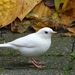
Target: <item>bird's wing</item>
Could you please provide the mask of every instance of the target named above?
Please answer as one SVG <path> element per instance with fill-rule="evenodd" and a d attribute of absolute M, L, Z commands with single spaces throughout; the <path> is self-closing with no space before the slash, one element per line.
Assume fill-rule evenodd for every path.
<path fill-rule="evenodd" d="M 11 42 L 9 42 L 9 44 L 21 47 L 36 47 L 37 44 L 34 44 L 39 41 L 34 39 L 37 39 L 38 37 L 33 34 L 29 34 L 31 35 L 28 35 L 24 37 L 19 38 Z"/>

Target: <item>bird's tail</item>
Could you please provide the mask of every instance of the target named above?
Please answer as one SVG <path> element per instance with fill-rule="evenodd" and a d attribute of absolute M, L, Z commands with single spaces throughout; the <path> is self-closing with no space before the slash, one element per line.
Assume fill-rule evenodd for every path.
<path fill-rule="evenodd" d="M 3 44 L 0 44 L 0 47 L 11 47 L 11 45 L 7 43 Z"/>

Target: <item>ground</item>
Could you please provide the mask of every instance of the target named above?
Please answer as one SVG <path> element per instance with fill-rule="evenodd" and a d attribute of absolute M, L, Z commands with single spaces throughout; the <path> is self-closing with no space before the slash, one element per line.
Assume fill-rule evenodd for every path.
<path fill-rule="evenodd" d="M 75 62 L 75 38 L 73 37 L 62 37 L 61 38 L 60 33 L 56 33 L 58 34 L 54 34 L 52 37 L 52 43 L 50 48 L 47 53 L 38 57 L 36 57 L 34 58 L 38 61 L 40 61 L 44 62 L 44 64 L 45 68 L 39 69 L 38 69 L 34 67 L 32 67 L 32 65 L 28 63 L 28 59 L 27 58 L 20 55 L 20 53 L 12 49 L 6 48 L 0 48 L 0 75 L 75 75 L 75 64 L 74 66 Z M 29 28 L 27 32 L 26 30 L 26 32 L 21 34 L 17 33 L 12 33 L 10 30 L 2 29 L 0 33 L 2 33 L 2 35 L 0 37 L 0 43 L 8 42 L 13 40 L 19 37 L 24 36 L 30 33 L 35 32 L 33 30 Z"/>

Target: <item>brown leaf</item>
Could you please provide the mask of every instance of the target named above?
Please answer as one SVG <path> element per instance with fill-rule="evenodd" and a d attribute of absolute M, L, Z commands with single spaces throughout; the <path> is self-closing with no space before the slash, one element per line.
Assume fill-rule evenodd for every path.
<path fill-rule="evenodd" d="M 46 26 L 41 22 L 39 22 L 34 24 L 33 23 L 32 28 L 37 31 L 42 28 Z"/>
<path fill-rule="evenodd" d="M 68 31 L 74 33 L 75 35 L 75 27 L 71 28 L 67 28 Z"/>
<path fill-rule="evenodd" d="M 45 17 L 45 19 L 50 16 L 51 16 L 51 14 L 55 11 L 53 10 L 48 7 L 44 5 L 44 2 L 39 3 L 37 6 L 34 7 L 34 8 L 30 13 L 26 15 L 26 18 L 31 18 L 44 19 Z"/>
<path fill-rule="evenodd" d="M 65 25 L 69 27 L 69 25 L 75 20 L 70 16 L 68 16 L 68 15 L 64 13 L 64 14 L 61 15 L 60 18 L 61 16 L 60 20 L 61 24 Z"/>
<path fill-rule="evenodd" d="M 31 27 L 31 21 L 27 20 L 25 20 L 21 22 L 19 20 L 17 21 L 13 21 L 15 22 L 11 24 L 11 28 L 12 32 L 17 32 L 21 33 L 25 32 L 28 28 L 30 25 Z"/>
<path fill-rule="evenodd" d="M 75 0 L 70 0 L 67 6 L 67 10 L 69 10 L 67 12 L 73 17 L 75 17 Z"/>
<path fill-rule="evenodd" d="M 24 0 L 22 10 L 21 10 L 19 15 L 18 18 L 22 21 L 27 14 L 39 3 L 43 0 Z"/>
<path fill-rule="evenodd" d="M 66 36 L 71 37 L 75 37 L 75 34 L 73 33 L 67 32 L 69 33 L 63 33 L 59 35 L 62 36 Z"/>

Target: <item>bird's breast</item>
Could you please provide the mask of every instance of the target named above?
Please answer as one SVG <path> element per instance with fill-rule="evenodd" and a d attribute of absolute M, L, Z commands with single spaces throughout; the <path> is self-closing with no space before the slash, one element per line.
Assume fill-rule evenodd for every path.
<path fill-rule="evenodd" d="M 49 48 L 51 43 L 50 41 L 42 41 L 42 42 L 37 45 L 37 46 L 30 48 L 23 47 L 20 49 L 20 53 L 25 56 L 30 57 L 38 56 L 45 53 Z"/>

